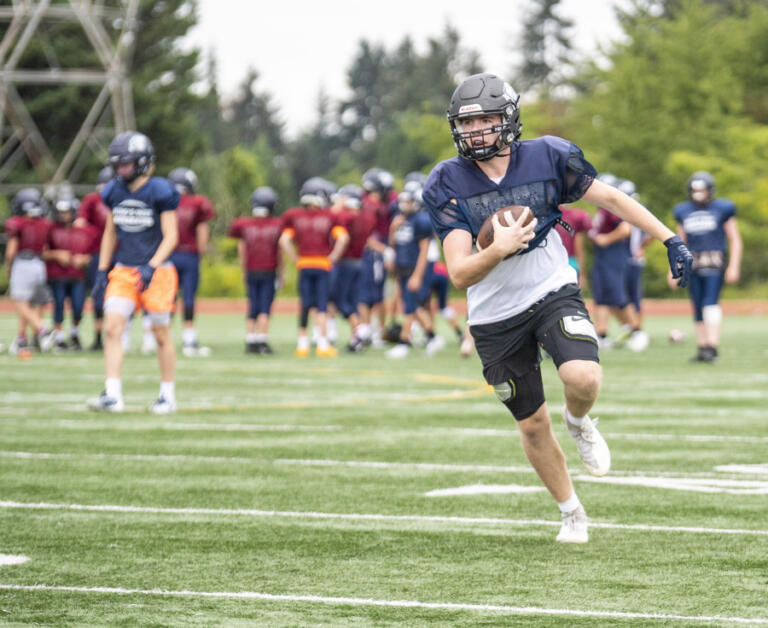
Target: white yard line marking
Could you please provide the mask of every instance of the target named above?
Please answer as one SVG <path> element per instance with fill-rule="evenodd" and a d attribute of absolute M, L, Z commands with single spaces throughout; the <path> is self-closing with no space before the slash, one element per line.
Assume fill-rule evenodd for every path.
<path fill-rule="evenodd" d="M 220 591 L 212 592 L 182 590 L 178 591 L 155 589 L 132 589 L 112 587 L 100 587 L 0 584 L 0 590 L 23 591 L 55 591 L 71 593 L 90 593 L 112 595 L 137 595 L 167 597 L 186 597 L 259 600 L 273 602 L 302 602 L 331 605 L 352 606 L 364 606 L 476 612 L 483 613 L 487 612 L 517 615 L 571 616 L 619 619 L 643 619 L 664 621 L 711 622 L 751 624 L 768 624 L 768 619 L 720 616 L 684 615 L 661 613 L 649 613 L 549 608 L 522 606 L 466 603 L 424 602 L 416 600 L 390 600 L 349 597 L 335 597 L 312 595 L 273 594 L 247 591 L 231 592 Z"/>
<path fill-rule="evenodd" d="M 728 442 L 761 443 L 768 442 L 768 437 L 754 436 L 710 435 L 653 433 L 604 433 L 605 439 L 646 440 L 700 442 Z M 490 437 L 505 436 L 519 436 L 519 431 L 512 429 L 480 428 L 470 428 L 457 427 L 453 428 L 423 428 L 427 430 L 435 429 L 455 432 L 470 436 L 486 436 Z"/>
<path fill-rule="evenodd" d="M 371 521 L 390 521 L 420 523 L 479 524 L 519 526 L 561 526 L 561 521 L 529 519 L 517 519 L 428 515 L 397 515 L 354 513 L 330 513 L 307 511 L 303 512 L 249 509 L 178 508 L 119 505 L 94 505 L 30 502 L 0 501 L 0 508 L 42 510 L 63 510 L 67 511 L 183 515 L 241 516 L 250 517 L 275 517 L 305 519 Z M 590 528 L 616 529 L 655 532 L 677 532 L 707 534 L 723 534 L 757 536 L 768 536 L 768 530 L 752 529 L 710 528 L 681 526 L 603 523 L 590 521 Z"/>
<path fill-rule="evenodd" d="M 22 555 L 16 555 L 0 554 L 0 566 L 8 566 L 22 564 L 29 561 L 29 557 Z"/>
<path fill-rule="evenodd" d="M 423 494 L 427 497 L 449 497 L 471 495 L 500 494 L 512 494 L 539 492 L 547 490 L 542 486 L 525 486 L 513 484 L 506 485 L 490 484 L 473 484 L 454 488 L 436 489 Z"/>
<path fill-rule="evenodd" d="M 342 425 L 294 425 L 290 424 L 278 425 L 237 424 L 201 423 L 163 423 L 159 424 L 151 423 L 130 423 L 104 422 L 84 420 L 61 420 L 56 423 L 62 427 L 69 429 L 105 429 L 119 431 L 153 430 L 176 431 L 222 431 L 226 432 L 237 431 L 268 432 L 317 432 L 336 431 L 344 429 Z"/>
<path fill-rule="evenodd" d="M 768 463 L 763 463 L 759 464 L 741 464 L 719 465 L 715 467 L 715 470 L 726 473 L 733 473 L 753 475 L 768 475 Z"/>
<path fill-rule="evenodd" d="M 128 454 L 8 451 L 0 449 L 0 457 L 22 460 L 114 460 L 157 462 L 204 462 L 230 464 L 271 464 L 316 467 L 366 468 L 375 469 L 398 469 L 431 472 L 522 473 L 529 474 L 536 472 L 529 466 L 479 465 L 463 464 L 422 463 L 317 459 L 273 459 L 229 456 L 205 456 L 177 454 Z M 671 471 L 656 472 L 624 470 L 612 470 L 611 475 L 601 481 L 611 483 L 612 478 L 638 478 L 636 484 L 654 487 L 683 489 L 683 484 L 698 482 L 703 485 L 727 487 L 734 489 L 759 489 L 766 483 L 747 485 L 745 480 L 728 480 L 724 475 L 752 476 L 760 478 L 768 474 L 768 464 L 751 465 L 721 465 L 715 468 L 717 472 L 695 472 L 687 473 Z M 591 476 L 584 475 L 582 469 L 571 469 L 575 481 L 592 481 Z M 627 484 L 633 482 L 617 480 L 617 484 Z M 712 481 L 698 480 L 692 478 L 712 478 Z M 284 429 L 271 430 L 265 431 L 289 431 Z M 671 486 L 662 486 L 666 482 Z"/>

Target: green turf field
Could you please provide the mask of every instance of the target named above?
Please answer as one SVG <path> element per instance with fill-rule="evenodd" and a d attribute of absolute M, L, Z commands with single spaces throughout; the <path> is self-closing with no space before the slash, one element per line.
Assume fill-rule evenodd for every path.
<path fill-rule="evenodd" d="M 768 624 L 768 352 L 764 317 L 726 317 L 722 357 L 717 365 L 688 363 L 694 351 L 688 318 L 650 318 L 646 324 L 653 341 L 646 353 L 604 352 L 605 384 L 594 413 L 612 450 L 614 471 L 600 482 L 587 477 L 559 417 L 562 395 L 551 363 L 544 366 L 548 396 L 579 495 L 593 521 L 587 546 L 555 544 L 560 512 L 525 461 L 512 418 L 483 385 L 478 358 L 461 360 L 452 336 L 445 351 L 432 360 L 416 352 L 405 361 L 389 362 L 377 351 L 330 360 L 293 358 L 294 317 L 279 317 L 275 327 L 275 357 L 245 356 L 241 316 L 200 316 L 201 340 L 213 348 L 212 358 L 178 358 L 178 414 L 159 418 L 143 411 L 158 393 L 155 357 L 127 356 L 123 386 L 128 413 L 104 416 L 83 410 L 85 398 L 98 394 L 103 385 L 101 356 L 87 354 L 37 355 L 26 361 L 0 354 L 0 555 L 29 557 L 23 564 L 0 566 L 0 623 L 53 625 L 416 626 L 426 625 L 541 626 L 692 626 Z M 0 318 L 0 339 L 11 339 L 16 321 L 7 313 Z M 665 340 L 670 327 L 682 328 L 689 338 L 680 346 Z"/>

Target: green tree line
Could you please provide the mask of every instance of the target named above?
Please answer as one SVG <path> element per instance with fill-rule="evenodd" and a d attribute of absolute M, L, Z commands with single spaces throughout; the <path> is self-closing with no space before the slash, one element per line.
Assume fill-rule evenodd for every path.
<path fill-rule="evenodd" d="M 709 170 L 716 177 L 718 195 L 734 199 L 745 247 L 741 289 L 764 296 L 768 263 L 768 2 L 764 0 L 636 0 L 618 14 L 623 36 L 603 49 L 603 61 L 583 60 L 571 44 L 572 23 L 559 14 L 559 0 L 527 0 L 522 38 L 511 41 L 508 80 L 522 92 L 523 139 L 547 133 L 563 136 L 580 145 L 596 168 L 635 181 L 644 204 L 672 227 L 672 206 L 685 198 L 687 177 L 695 170 Z M 349 97 L 338 101 L 320 93 L 314 104 L 313 124 L 290 138 L 272 96 L 260 87 L 258 68 L 243 68 L 243 80 L 233 98 L 223 99 L 216 83 L 216 62 L 181 42 L 197 21 L 195 0 L 142 0 L 131 70 L 137 126 L 155 142 L 160 175 L 181 164 L 193 168 L 199 175 L 201 191 L 212 198 L 219 214 L 214 225 L 220 259 L 232 264 L 234 248 L 222 237 L 232 217 L 248 212 L 248 196 L 256 186 L 269 184 L 278 191 L 283 209 L 294 204 L 301 182 L 317 174 L 341 184 L 360 181 L 363 172 L 374 165 L 392 171 L 398 181 L 413 169 L 427 172 L 434 164 L 455 154 L 444 115 L 450 95 L 460 77 L 482 70 L 482 52 L 464 47 L 460 30 L 450 25 L 423 46 L 406 37 L 393 47 L 362 39 L 346 72 Z M 77 127 L 88 105 L 89 89 L 25 86 L 22 93 L 34 118 L 57 155 Z M 19 65 L 26 67 L 50 67 L 52 57 L 86 67 L 95 62 L 78 29 L 52 24 L 33 40 Z M 648 294 L 668 295 L 664 282 L 665 254 L 661 246 L 649 249 Z M 101 163 L 94 155 L 83 174 L 93 180 Z M 25 177 L 23 161 L 15 174 Z"/>

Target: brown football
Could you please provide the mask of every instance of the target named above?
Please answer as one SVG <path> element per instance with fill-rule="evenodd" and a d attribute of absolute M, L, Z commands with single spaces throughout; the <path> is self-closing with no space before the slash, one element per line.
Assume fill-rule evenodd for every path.
<path fill-rule="evenodd" d="M 478 250 L 482 250 L 491 245 L 494 239 L 494 234 L 492 220 L 493 215 L 498 215 L 501 226 L 510 226 L 516 221 L 527 207 L 519 205 L 510 205 L 498 210 L 484 221 L 476 238 L 476 243 Z M 531 222 L 534 217 L 532 210 L 523 224 L 524 226 Z"/>

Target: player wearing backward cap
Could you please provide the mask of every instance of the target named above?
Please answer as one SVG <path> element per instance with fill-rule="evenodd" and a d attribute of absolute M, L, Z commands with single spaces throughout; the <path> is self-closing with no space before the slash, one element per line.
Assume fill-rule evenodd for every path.
<path fill-rule="evenodd" d="M 135 310 L 142 309 L 150 316 L 157 342 L 161 381 L 159 398 L 149 407 L 151 412 L 163 415 L 176 410 L 174 376 L 176 356 L 170 333 L 170 321 L 178 286 L 177 272 L 168 259 L 179 242 L 176 211 L 179 201 L 179 193 L 167 178 L 153 177 L 155 156 L 151 142 L 144 134 L 128 130 L 115 137 L 109 146 L 109 161 L 116 175 L 102 190 L 102 198 L 110 210 L 102 237 L 98 270 L 93 289 L 94 302 L 104 297 L 105 357 L 106 383 L 104 393 L 88 402 L 90 409 L 112 412 L 122 411 L 124 407 L 121 378 L 123 355 L 121 337 L 126 324 Z M 115 266 L 108 272 L 113 255 Z"/>
<path fill-rule="evenodd" d="M 597 181 L 595 168 L 585 158 L 579 146 L 552 135 L 521 142 L 519 98 L 511 86 L 494 74 L 482 73 L 468 77 L 454 91 L 448 111 L 448 121 L 459 155 L 434 167 L 423 191 L 435 231 L 442 241 L 449 274 L 456 287 L 467 289 L 469 322 L 486 380 L 517 420 L 525 454 L 562 511 L 562 524 L 557 541 L 583 544 L 588 541 L 587 517 L 571 483 L 564 454 L 553 434 L 540 371 L 539 342 L 552 357 L 564 386 L 565 399 L 564 418 L 588 472 L 602 476 L 610 469 L 610 451 L 588 415 L 600 389 L 602 374 L 598 359 L 597 338 L 578 287 L 576 273 L 555 230 L 551 229 L 560 216 L 559 205 L 582 199 L 608 209 L 666 243 L 673 275 L 686 283 L 692 259 L 682 240 L 633 199 L 616 189 Z M 502 226 L 494 216 L 494 243 L 478 252 L 472 247 L 483 222 L 501 208 L 511 205 L 526 205 L 536 218 L 525 226 L 527 211 L 512 226 Z"/>

